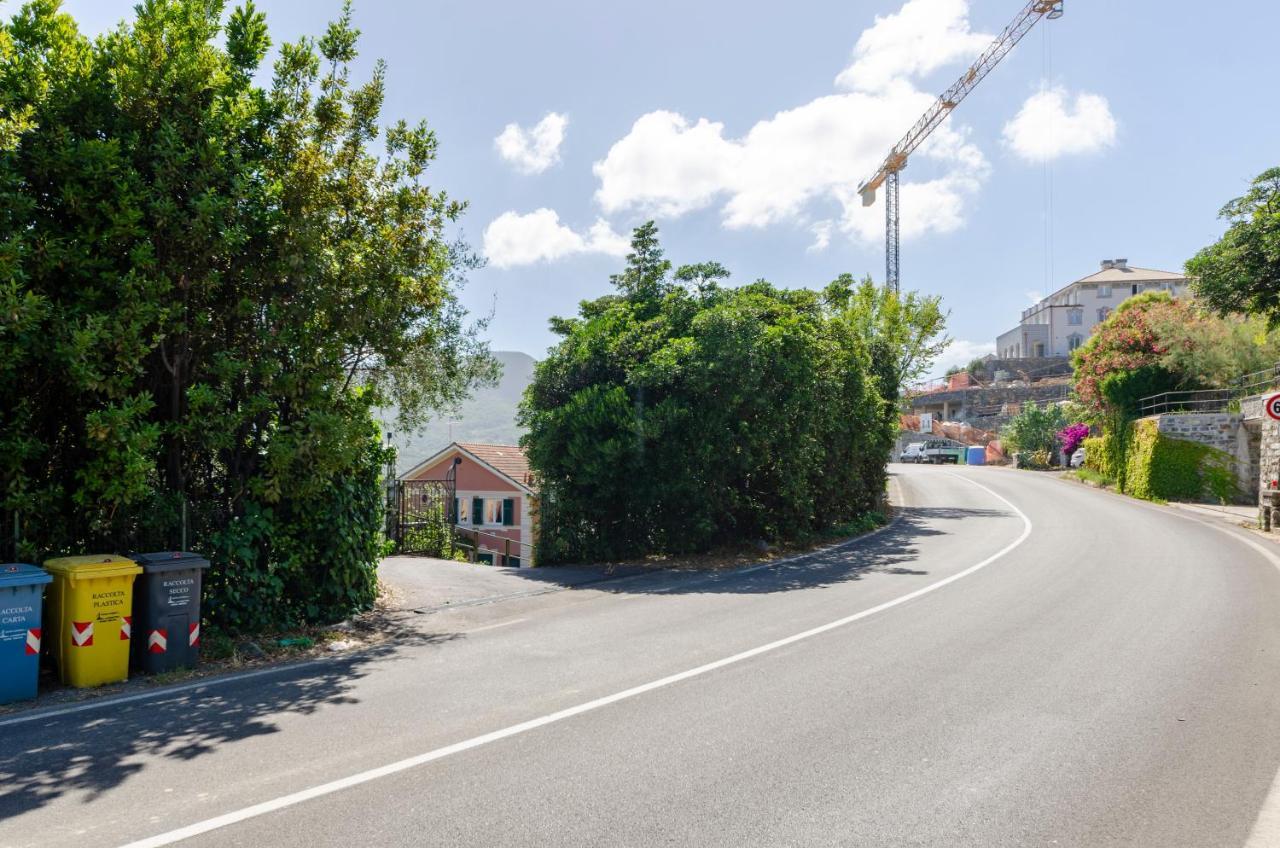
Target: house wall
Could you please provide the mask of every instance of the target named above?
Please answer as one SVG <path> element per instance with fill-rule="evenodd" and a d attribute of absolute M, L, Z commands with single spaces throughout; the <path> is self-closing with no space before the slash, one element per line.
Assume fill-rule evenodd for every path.
<path fill-rule="evenodd" d="M 479 550 L 500 556 L 505 550 L 503 539 L 512 538 L 512 557 L 519 557 L 521 567 L 532 565 L 532 551 L 529 546 L 515 543 L 528 542 L 531 546 L 533 537 L 532 519 L 528 504 L 529 496 L 522 490 L 515 487 L 505 478 L 491 471 L 464 454 L 454 450 L 430 466 L 418 470 L 404 479 L 444 481 L 455 457 L 461 456 L 462 462 L 458 465 L 456 475 L 456 495 L 460 500 L 478 497 L 493 498 L 510 498 L 514 500 L 513 526 L 492 525 L 468 523 L 462 526 L 483 531 L 479 541 Z M 495 555 L 495 564 L 501 564 L 499 558 Z"/>
<path fill-rule="evenodd" d="M 1038 332 L 1048 337 L 1046 356 L 1067 356 L 1072 351 L 1071 336 L 1078 335 L 1082 344 L 1107 316 L 1098 314 L 1100 309 L 1111 311 L 1129 297 L 1148 291 L 1169 291 L 1175 298 L 1186 295 L 1186 282 L 1135 281 L 1131 283 L 1114 283 L 1109 288 L 1104 284 L 1089 283 L 1073 284 L 1024 311 L 1018 328 L 1001 335 L 997 340 L 997 355 L 1003 358 L 1023 357 L 1030 356 L 1033 352 L 1024 341 L 1019 355 L 1008 350 L 1023 328 L 1045 327 Z M 1078 309 L 1080 313 L 1080 324 L 1071 324 L 1069 315 Z"/>

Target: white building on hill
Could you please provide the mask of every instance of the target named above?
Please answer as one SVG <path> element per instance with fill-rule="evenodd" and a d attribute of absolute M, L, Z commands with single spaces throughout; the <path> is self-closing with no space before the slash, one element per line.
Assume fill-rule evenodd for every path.
<path fill-rule="evenodd" d="M 1131 296 L 1148 291 L 1168 291 L 1174 298 L 1187 295 L 1188 280 L 1183 274 L 1130 266 L 1125 258 L 1101 261 L 1101 270 L 1069 284 L 1022 312 L 1021 324 L 997 338 L 997 357 L 1003 359 L 1066 356 L 1080 346 L 1116 306 Z"/>

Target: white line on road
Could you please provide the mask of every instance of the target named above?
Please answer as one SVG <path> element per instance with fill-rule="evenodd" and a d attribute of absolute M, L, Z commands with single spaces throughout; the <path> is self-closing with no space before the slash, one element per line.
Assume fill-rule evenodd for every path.
<path fill-rule="evenodd" d="M 957 573 L 892 600 L 817 627 L 675 674 L 466 740 L 231 812 L 128 844 L 122 848 L 157 848 L 395 774 L 456 754 L 521 734 L 711 672 L 817 636 L 904 604 L 971 575 L 1000 559 L 1023 543 L 1033 530 L 1031 520 L 1010 501 L 984 485 L 961 475 L 945 472 L 983 490 L 1009 507 L 1024 523 L 1023 531 L 1015 540 L 984 560 Z"/>
<path fill-rule="evenodd" d="M 467 631 L 463 631 L 463 635 L 477 633 L 500 628 L 523 622 L 529 620 L 526 618 L 517 618 L 475 628 Z"/>

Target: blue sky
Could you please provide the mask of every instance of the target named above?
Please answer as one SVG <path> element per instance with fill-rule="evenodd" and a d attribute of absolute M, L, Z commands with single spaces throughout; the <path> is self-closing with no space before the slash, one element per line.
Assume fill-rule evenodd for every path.
<path fill-rule="evenodd" d="M 442 141 L 432 183 L 471 203 L 460 229 L 491 257 L 489 266 L 473 275 L 462 299 L 474 313 L 494 312 L 489 334 L 494 347 L 541 355 L 551 342 L 547 317 L 574 313 L 578 301 L 605 293 L 631 226 L 654 217 L 673 261 L 719 260 L 742 282 L 762 277 L 784 286 L 820 286 L 843 271 L 883 278 L 882 207 L 860 210 L 853 190 L 935 95 L 948 86 L 1022 5 L 1021 0 L 898 0 L 874 2 L 655 0 L 644 5 L 544 0 L 538 3 L 356 0 L 354 21 L 362 31 L 360 73 L 381 57 L 389 66 L 386 118 L 428 119 Z M 1187 2 L 1066 0 L 1064 18 L 1040 23 L 956 111 L 931 148 L 916 155 L 903 175 L 903 287 L 943 295 L 956 345 L 938 368 L 989 350 L 997 334 L 1013 326 L 1029 298 L 1096 270 L 1099 259 L 1124 256 L 1134 265 L 1173 270 L 1223 230 L 1215 212 L 1259 172 L 1280 162 L 1280 109 L 1275 109 L 1280 5 L 1246 0 Z M 320 32 L 340 0 L 258 0 L 277 42 Z M 67 0 L 63 6 L 92 34 L 131 14 L 130 0 Z"/>

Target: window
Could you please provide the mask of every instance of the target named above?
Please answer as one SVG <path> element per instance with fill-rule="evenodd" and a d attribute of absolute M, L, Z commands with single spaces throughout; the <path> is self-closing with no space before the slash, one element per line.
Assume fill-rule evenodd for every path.
<path fill-rule="evenodd" d="M 1071 325 L 1081 325 L 1083 318 L 1081 309 L 1072 309 L 1068 311 L 1068 323 Z"/>
<path fill-rule="evenodd" d="M 1112 310 L 1108 307 L 1100 307 L 1097 311 L 1097 317 L 1099 322 L 1105 321 Z"/>
<path fill-rule="evenodd" d="M 1069 349 L 1070 351 L 1074 351 L 1081 346 L 1083 340 L 1081 334 L 1073 334 L 1068 337 Z"/>
<path fill-rule="evenodd" d="M 515 498 L 469 497 L 462 496 L 455 500 L 456 523 L 477 526 L 515 526 Z"/>
<path fill-rule="evenodd" d="M 1099 286 L 1097 292 L 1097 298 L 1108 298 L 1112 297 L 1112 288 L 1109 286 Z"/>

